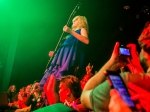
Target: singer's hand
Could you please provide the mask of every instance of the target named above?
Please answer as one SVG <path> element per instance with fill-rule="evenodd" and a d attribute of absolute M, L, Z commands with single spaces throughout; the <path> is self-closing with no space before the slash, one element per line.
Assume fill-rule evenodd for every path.
<path fill-rule="evenodd" d="M 66 24 L 63 28 L 63 31 L 69 33 L 71 32 L 71 30 Z"/>
<path fill-rule="evenodd" d="M 54 54 L 54 51 L 50 51 L 48 55 L 49 55 L 50 59 Z"/>

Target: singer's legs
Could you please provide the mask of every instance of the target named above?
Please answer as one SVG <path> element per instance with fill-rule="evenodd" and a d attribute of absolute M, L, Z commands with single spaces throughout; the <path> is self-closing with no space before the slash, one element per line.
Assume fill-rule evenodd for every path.
<path fill-rule="evenodd" d="M 49 105 L 54 104 L 59 102 L 59 96 L 57 91 L 58 85 L 59 84 L 55 77 L 52 75 L 51 74 L 49 80 L 48 78 L 44 89 L 45 90 Z"/>

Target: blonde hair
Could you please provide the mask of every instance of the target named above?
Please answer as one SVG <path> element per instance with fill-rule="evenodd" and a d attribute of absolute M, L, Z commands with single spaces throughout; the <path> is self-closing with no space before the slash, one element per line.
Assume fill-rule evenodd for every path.
<path fill-rule="evenodd" d="M 77 16 L 73 18 L 72 22 L 76 19 L 80 20 L 79 21 L 79 26 L 77 27 L 81 28 L 85 28 L 87 31 L 88 33 L 89 31 L 87 19 L 85 16 Z M 74 30 L 73 26 L 72 29 Z"/>

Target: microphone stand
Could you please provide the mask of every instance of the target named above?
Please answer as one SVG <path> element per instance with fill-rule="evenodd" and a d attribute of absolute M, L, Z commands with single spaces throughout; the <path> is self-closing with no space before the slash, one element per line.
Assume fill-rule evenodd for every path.
<path fill-rule="evenodd" d="M 58 47 L 60 44 L 63 38 L 62 38 L 65 32 L 63 31 L 57 44 L 55 48 L 53 56 L 49 58 L 51 59 L 48 60 L 47 66 L 46 64 L 46 69 L 44 73 L 46 73 L 46 72 L 48 69 L 48 67 L 54 57 L 55 54 L 58 48 Z M 77 4 L 69 17 L 69 18 L 66 25 L 69 25 L 71 21 L 72 18 L 80 7 L 82 3 L 81 4 L 81 0 L 80 0 L 78 4 Z"/>

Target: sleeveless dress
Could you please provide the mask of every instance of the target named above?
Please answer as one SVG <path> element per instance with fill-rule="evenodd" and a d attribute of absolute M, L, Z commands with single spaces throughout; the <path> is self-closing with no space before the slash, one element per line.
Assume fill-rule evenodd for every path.
<path fill-rule="evenodd" d="M 45 85 L 47 79 L 48 79 L 50 75 L 54 75 L 54 77 L 58 80 L 60 80 L 61 77 L 65 75 L 75 75 L 75 69 L 77 69 L 77 71 L 81 71 L 79 70 L 82 69 L 84 64 L 83 65 L 84 61 L 83 63 L 85 52 L 85 48 L 86 44 L 83 43 L 76 38 L 72 35 L 70 34 L 66 40 L 61 44 L 56 52 L 50 65 L 49 69 L 48 69 L 43 77 L 40 82 L 40 86 L 44 86 L 44 83 Z M 77 32 L 79 35 L 81 31 L 81 29 L 74 31 Z"/>

